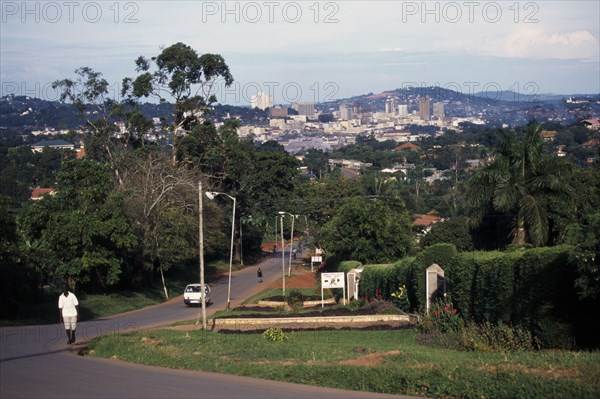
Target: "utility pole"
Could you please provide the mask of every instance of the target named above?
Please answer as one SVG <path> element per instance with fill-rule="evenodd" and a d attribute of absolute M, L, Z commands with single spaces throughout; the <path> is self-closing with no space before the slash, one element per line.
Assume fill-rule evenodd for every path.
<path fill-rule="evenodd" d="M 200 179 L 198 184 L 199 204 L 199 258 L 200 278 L 201 300 L 201 307 L 202 327 L 203 331 L 207 329 L 206 304 L 205 280 L 204 271 L 204 242 L 203 235 L 203 198 L 202 183 Z"/>

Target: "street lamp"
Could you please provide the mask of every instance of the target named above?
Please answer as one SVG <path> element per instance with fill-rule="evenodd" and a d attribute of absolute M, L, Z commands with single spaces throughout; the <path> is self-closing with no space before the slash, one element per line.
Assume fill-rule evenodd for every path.
<path fill-rule="evenodd" d="M 295 218 L 299 215 L 295 215 L 288 212 L 281 211 L 277 212 L 283 217 L 284 214 L 290 215 L 292 217 L 291 236 L 290 251 L 289 258 L 288 275 L 291 276 L 291 265 L 293 249 L 293 242 L 294 224 Z"/>
<path fill-rule="evenodd" d="M 226 309 L 228 310 L 230 309 L 231 289 L 232 270 L 233 250 L 234 243 L 235 223 L 236 198 L 225 193 L 219 192 L 211 192 L 207 191 L 205 194 L 209 199 L 214 200 L 215 196 L 222 195 L 229 197 L 233 202 L 232 220 L 231 239 L 230 249 L 229 270 L 228 292 L 227 301 L 227 305 Z"/>

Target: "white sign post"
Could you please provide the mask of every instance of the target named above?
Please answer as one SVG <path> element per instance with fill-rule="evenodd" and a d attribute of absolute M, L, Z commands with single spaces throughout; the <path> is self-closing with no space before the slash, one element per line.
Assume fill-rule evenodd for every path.
<path fill-rule="evenodd" d="M 313 272 L 313 264 L 316 263 L 322 263 L 322 256 L 312 256 L 311 259 L 311 272 Z"/>
<path fill-rule="evenodd" d="M 321 273 L 321 289 L 322 303 L 322 307 L 324 307 L 324 288 L 343 288 L 343 294 L 344 306 L 346 303 L 346 297 L 344 276 L 344 272 L 336 272 L 332 273 Z"/>

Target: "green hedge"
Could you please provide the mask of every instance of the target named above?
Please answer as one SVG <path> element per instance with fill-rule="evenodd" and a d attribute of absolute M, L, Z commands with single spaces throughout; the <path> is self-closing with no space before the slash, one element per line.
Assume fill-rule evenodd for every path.
<path fill-rule="evenodd" d="M 340 272 L 348 273 L 349 272 L 353 269 L 361 266 L 362 264 L 361 262 L 357 261 L 342 261 L 337 267 L 337 271 Z"/>
<path fill-rule="evenodd" d="M 473 252 L 457 253 L 453 245 L 440 244 L 427 248 L 415 257 L 402 259 L 391 266 L 366 266 L 361 277 L 359 294 L 361 298 L 376 298 L 379 292 L 388 301 L 401 285 L 406 285 L 411 311 L 423 311 L 425 304 L 425 269 L 435 262 L 444 269 L 450 300 L 464 319 L 479 322 L 503 323 L 526 328 L 534 334 L 544 346 L 565 348 L 580 347 L 600 347 L 600 330 L 596 325 L 594 318 L 600 305 L 600 299 L 585 297 L 578 292 L 575 283 L 581 276 L 578 253 L 574 247 L 562 246 L 547 248 L 536 248 L 511 252 Z"/>
<path fill-rule="evenodd" d="M 579 302 L 574 283 L 577 277 L 577 262 L 574 248 L 566 246 L 530 249 L 522 252 L 478 252 L 462 253 L 456 256 L 445 270 L 453 304 L 464 317 L 479 322 L 487 321 L 508 323 L 525 327 L 538 337 L 544 346 L 569 348 L 577 345 L 577 338 L 590 330 L 584 327 L 589 321 L 582 310 L 591 306 Z"/>
<path fill-rule="evenodd" d="M 456 255 L 457 251 L 454 245 L 450 244 L 437 244 L 426 248 L 415 257 L 406 258 L 401 260 L 390 266 L 366 266 L 361 276 L 361 281 L 359 287 L 359 294 L 361 298 L 376 298 L 379 291 L 385 300 L 390 300 L 392 292 L 397 292 L 401 285 L 406 286 L 408 297 L 411 307 L 411 311 L 415 312 L 424 309 L 425 305 L 425 269 L 435 263 L 439 264 L 443 269 Z"/>

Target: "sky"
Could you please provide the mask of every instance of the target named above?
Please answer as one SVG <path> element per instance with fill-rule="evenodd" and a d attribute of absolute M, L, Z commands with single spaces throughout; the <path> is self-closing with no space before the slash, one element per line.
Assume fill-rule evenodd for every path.
<path fill-rule="evenodd" d="M 260 91 L 270 94 L 276 104 L 299 102 L 321 102 L 412 86 L 437 86 L 467 93 L 511 90 L 523 96 L 547 93 L 562 94 L 600 94 L 600 1 L 351 1 L 70 1 L 0 1 L 0 78 L 2 95 L 14 94 L 56 100 L 59 94 L 50 86 L 53 81 L 74 76 L 74 69 L 87 65 L 102 74 L 110 84 L 110 96 L 118 100 L 122 78 L 136 76 L 134 60 L 141 55 L 152 57 L 171 44 L 182 42 L 194 48 L 199 54 L 216 53 L 223 56 L 235 80 L 231 87 L 218 86 L 218 102 L 234 105 L 249 105 L 251 96 Z"/>

